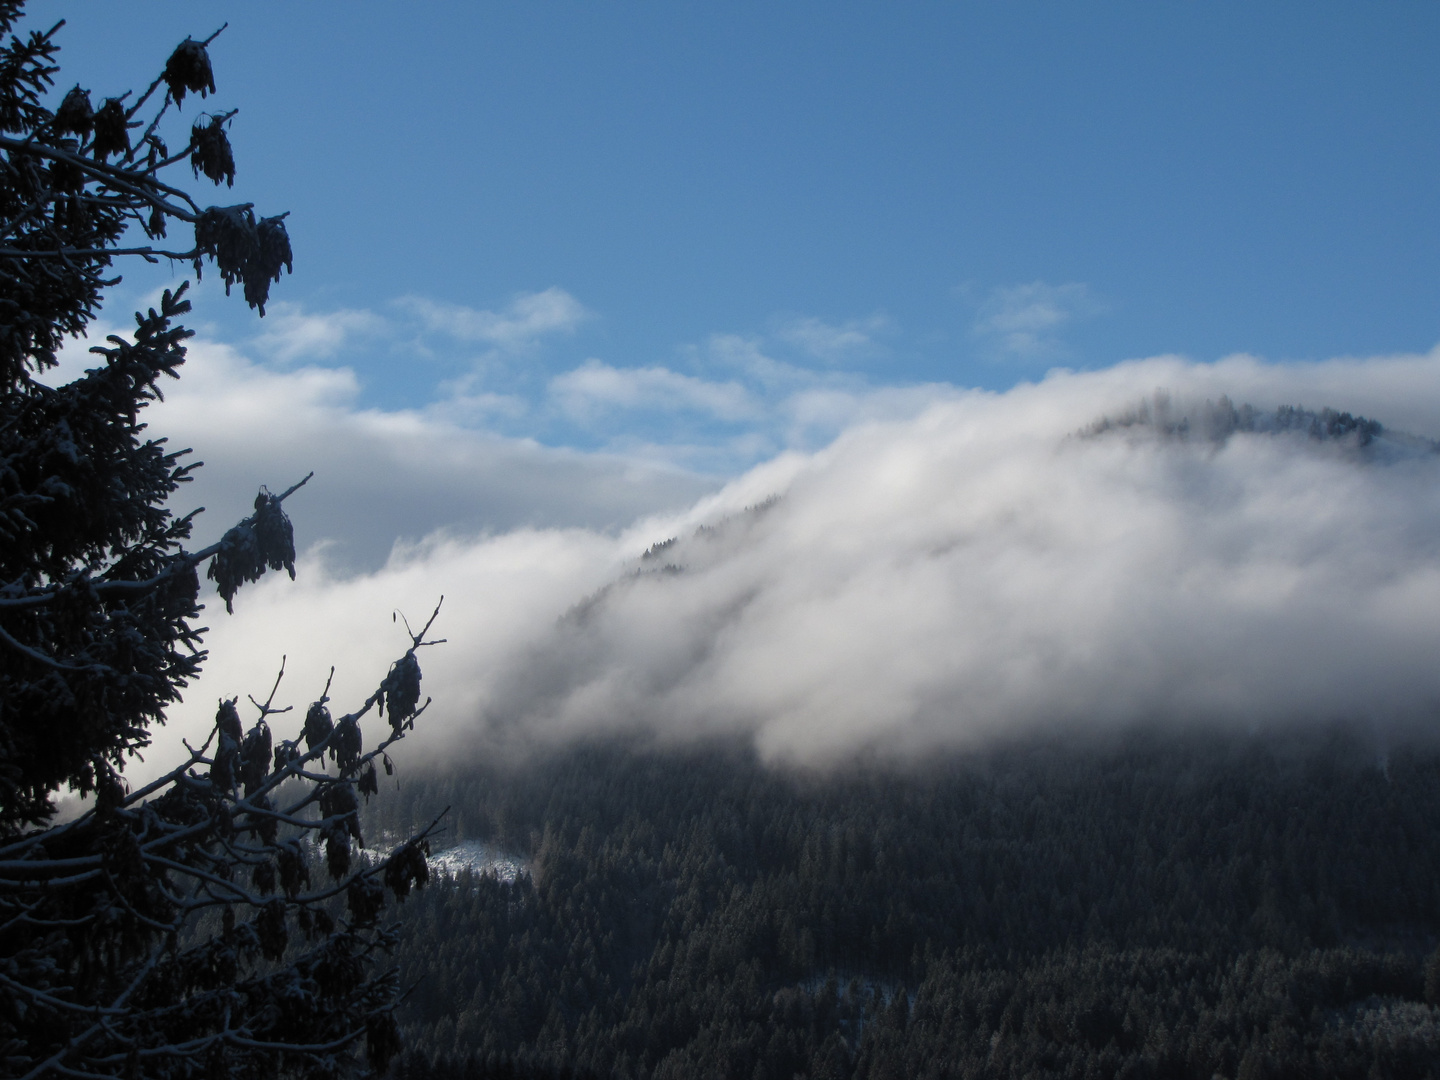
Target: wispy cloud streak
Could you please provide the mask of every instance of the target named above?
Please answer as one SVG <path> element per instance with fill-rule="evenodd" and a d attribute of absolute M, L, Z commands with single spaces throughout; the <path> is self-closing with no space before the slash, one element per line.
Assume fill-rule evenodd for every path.
<path fill-rule="evenodd" d="M 1103 309 L 1085 284 L 1069 283 L 1056 286 L 1037 281 L 1025 284 L 995 288 L 980 302 L 972 332 L 1003 358 L 1027 361 L 1060 359 L 1067 354 L 1062 332 L 1067 325 L 1079 319 L 1099 313 Z"/>
<path fill-rule="evenodd" d="M 539 292 L 518 295 L 506 308 L 498 312 L 436 301 L 421 297 L 409 297 L 400 302 L 400 306 L 418 318 L 428 331 L 447 335 L 460 341 L 482 343 L 506 350 L 522 349 L 548 335 L 572 333 L 588 314 L 585 308 L 569 293 L 557 286 Z"/>

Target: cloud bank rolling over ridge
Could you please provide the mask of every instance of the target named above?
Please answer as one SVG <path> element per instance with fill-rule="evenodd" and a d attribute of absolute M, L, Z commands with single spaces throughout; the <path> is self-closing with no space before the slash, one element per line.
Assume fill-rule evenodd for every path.
<path fill-rule="evenodd" d="M 304 558 L 299 581 L 266 580 L 240 594 L 234 618 L 210 608 L 212 660 L 171 726 L 187 733 L 208 722 L 216 697 L 267 687 L 282 653 L 289 654 L 285 698 L 303 705 L 337 663 L 337 705 L 363 697 L 405 643 L 387 612 L 421 617 L 445 593 L 439 630 L 449 641 L 422 658 L 433 705 L 404 751 L 408 759 L 454 754 L 457 745 L 507 754 L 612 731 L 669 741 L 738 734 L 771 760 L 827 763 L 863 753 L 907 759 L 1017 731 L 1203 722 L 1244 727 L 1336 720 L 1433 723 L 1440 692 L 1440 457 L 1410 445 L 1359 448 L 1346 439 L 1317 442 L 1301 432 L 1237 433 L 1222 441 L 1166 437 L 1143 425 L 1076 437 L 1101 416 L 1118 417 L 1164 387 L 1178 408 L 1228 396 L 1259 407 L 1336 405 L 1427 437 L 1440 432 L 1440 351 L 1428 355 L 1279 366 L 1240 356 L 1209 365 L 1162 357 L 1089 373 L 1060 372 L 1004 393 L 937 391 L 931 404 L 899 419 L 858 423 L 820 452 L 781 454 L 677 512 L 651 514 L 617 531 L 580 524 L 469 535 L 448 530 L 396 549 L 382 570 L 336 577 L 319 548 Z M 354 433 L 339 421 L 329 434 L 338 463 Z M 677 542 L 642 560 L 645 550 L 674 536 Z"/>

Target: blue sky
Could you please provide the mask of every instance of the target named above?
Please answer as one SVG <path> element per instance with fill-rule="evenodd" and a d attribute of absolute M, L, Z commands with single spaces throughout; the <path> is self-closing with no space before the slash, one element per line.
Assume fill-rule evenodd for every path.
<path fill-rule="evenodd" d="M 488 430 L 586 449 L 677 446 L 676 462 L 720 474 L 832 429 L 787 433 L 756 418 L 798 384 L 865 388 L 940 383 L 1001 389 L 1059 366 L 1086 369 L 1170 351 L 1205 361 L 1244 350 L 1276 361 L 1429 349 L 1440 337 L 1440 64 L 1440 9 L 1431 4 L 609 4 L 149 3 L 90 5 L 48 1 L 31 5 L 33 25 L 65 14 L 62 90 L 77 78 L 98 94 L 143 84 L 179 38 L 230 24 L 213 49 L 221 106 L 241 108 L 231 130 L 240 168 L 233 197 L 288 211 L 298 262 L 267 325 L 203 289 L 199 321 L 267 363 L 349 365 L 359 378 L 360 404 L 393 408 L 461 401 L 451 413 Z M 134 296 L 156 280 L 132 269 Z"/>

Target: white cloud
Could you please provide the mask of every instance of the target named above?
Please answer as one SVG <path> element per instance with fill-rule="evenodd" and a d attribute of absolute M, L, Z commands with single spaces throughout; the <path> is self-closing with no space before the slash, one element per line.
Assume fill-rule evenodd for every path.
<path fill-rule="evenodd" d="M 291 506 L 300 545 L 333 541 L 332 560 L 351 569 L 381 566 L 397 537 L 419 538 L 442 528 L 471 532 L 512 529 L 528 525 L 614 528 L 652 510 L 683 505 L 714 484 L 705 478 L 615 455 L 581 453 L 542 446 L 531 440 L 504 438 L 459 424 L 465 408 L 506 408 L 506 402 L 470 399 L 429 410 L 386 411 L 356 407 L 360 385 L 350 369 L 309 367 L 277 372 L 250 362 L 232 348 L 201 342 L 192 345 L 184 376 L 146 416 L 154 431 L 168 435 L 172 446 L 191 446 L 206 464 L 176 497 L 178 507 L 208 506 L 197 535 L 211 538 L 247 513 L 259 483 L 278 491 L 313 469 L 317 476 Z"/>
<path fill-rule="evenodd" d="M 949 384 L 919 384 L 899 387 L 870 387 L 862 385 L 820 385 L 796 391 L 784 403 L 788 445 L 798 447 L 821 445 L 836 434 L 861 423 L 910 419 L 937 402 L 960 396 L 964 392 Z"/>
<path fill-rule="evenodd" d="M 441 592 L 448 597 L 439 630 L 450 641 L 425 657 L 426 691 L 437 699 L 404 757 L 456 752 L 457 740 L 512 750 L 620 729 L 675 741 L 724 732 L 750 738 L 768 757 L 825 762 L 864 751 L 907 757 L 1038 727 L 1152 723 L 1281 724 L 1369 718 L 1381 723 L 1433 720 L 1440 680 L 1440 456 L 1419 454 L 1387 465 L 1300 435 L 1237 435 L 1224 444 L 1168 441 L 1138 429 L 1073 439 L 1076 430 L 1168 387 L 1179 402 L 1229 396 L 1265 408 L 1291 403 L 1358 410 L 1426 435 L 1440 434 L 1440 351 L 1428 355 L 1276 366 L 1241 356 L 1205 366 L 1162 357 L 1086 374 L 1060 372 L 1002 394 L 946 390 L 918 415 L 862 422 L 817 454 L 785 453 L 680 512 L 647 518 L 618 533 L 588 528 L 518 530 L 469 541 L 451 534 L 400 552 L 379 572 L 337 581 L 311 559 L 297 585 L 274 579 L 241 593 L 234 618 L 215 616 L 210 670 L 175 720 L 180 731 L 208 721 L 215 697 L 266 685 L 282 652 L 290 655 L 293 701 L 303 705 L 333 661 L 342 669 L 342 697 L 364 696 L 402 644 L 386 616 L 394 606 L 422 616 Z M 685 572 L 634 576 L 640 551 L 672 535 L 682 539 L 666 556 Z M 408 465 L 410 479 L 430 468 L 434 447 Z M 760 514 L 743 511 L 774 493 L 782 498 Z"/>
<path fill-rule="evenodd" d="M 550 380 L 549 391 L 562 411 L 577 420 L 590 420 L 598 414 L 614 410 L 683 410 L 700 412 L 721 420 L 733 421 L 756 418 L 761 409 L 742 385 L 735 382 L 714 382 L 675 372 L 663 367 L 618 368 L 592 358 L 576 369 Z"/>
<path fill-rule="evenodd" d="M 852 320 L 837 325 L 812 317 L 795 318 L 781 325 L 778 332 L 780 338 L 814 357 L 831 363 L 849 357 L 869 354 L 877 348 L 873 335 L 887 327 L 887 320 L 882 316 L 877 315 L 865 320 Z"/>
<path fill-rule="evenodd" d="M 809 366 L 769 356 L 768 347 L 794 346 L 807 355 L 831 360 L 875 349 L 870 333 L 886 327 L 882 316 L 834 325 L 812 318 L 792 318 L 767 339 L 721 334 L 685 351 L 690 366 L 709 375 L 682 372 L 665 365 L 622 366 L 595 359 L 544 380 L 536 378 L 531 350 L 547 334 L 572 332 L 586 312 L 562 289 L 520 296 L 499 314 L 412 297 L 393 302 L 385 316 L 366 310 L 311 311 L 292 304 L 277 304 L 259 334 L 247 341 L 248 352 L 278 370 L 358 354 L 373 360 L 378 353 L 406 353 L 436 361 L 466 342 L 488 344 L 482 355 L 465 357 L 465 371 L 436 383 L 435 400 L 423 410 L 428 422 L 544 438 L 562 444 L 602 445 L 619 455 L 680 469 L 731 475 L 786 446 L 813 448 L 831 440 L 844 426 L 868 417 L 914 411 L 932 388 L 877 389 L 858 373 Z M 264 369 L 233 352 L 231 374 L 253 367 L 241 380 L 247 384 Z M 359 387 L 351 384 L 343 409 L 356 414 Z M 295 407 L 314 402 L 312 395 L 300 394 Z"/>
<path fill-rule="evenodd" d="M 822 381 L 834 381 L 836 376 L 820 372 L 775 359 L 765 352 L 760 341 L 754 338 L 736 334 L 712 334 L 701 347 L 691 349 L 692 354 L 709 364 L 732 369 L 771 393 L 779 392 L 783 393 L 798 387 L 810 386 Z"/>
<path fill-rule="evenodd" d="M 262 352 L 283 363 L 332 358 L 344 345 L 358 337 L 385 335 L 389 329 L 387 322 L 373 312 L 347 309 L 318 313 L 304 311 L 299 305 L 282 302 L 272 305 L 261 334 L 256 337 L 255 343 Z"/>
<path fill-rule="evenodd" d="M 1060 334 L 1062 328 L 1075 319 L 1098 313 L 1101 307 L 1084 284 L 1072 283 L 1055 286 L 1037 280 L 1031 283 L 994 289 L 980 304 L 972 331 L 976 336 L 990 341 L 1000 353 L 1019 360 L 1050 359 L 1063 356 L 1065 351 Z"/>
<path fill-rule="evenodd" d="M 702 370 L 724 373 L 729 378 L 702 378 L 660 366 L 621 368 L 593 359 L 552 379 L 547 386 L 546 411 L 602 438 L 608 448 L 627 455 L 730 476 L 786 448 L 813 449 L 829 442 L 846 427 L 865 419 L 909 417 L 953 388 L 930 385 L 876 387 L 860 374 L 803 367 L 768 356 L 761 341 L 738 335 L 717 334 L 687 352 L 686 361 Z"/>
<path fill-rule="evenodd" d="M 572 333 L 588 313 L 572 295 L 557 286 L 539 292 L 518 295 L 502 312 L 495 312 L 459 305 L 442 303 L 419 297 L 410 297 L 400 302 L 401 306 L 417 317 L 428 330 L 445 334 L 461 341 L 484 343 L 503 350 L 512 351 L 526 348 L 542 337 L 559 333 Z"/>

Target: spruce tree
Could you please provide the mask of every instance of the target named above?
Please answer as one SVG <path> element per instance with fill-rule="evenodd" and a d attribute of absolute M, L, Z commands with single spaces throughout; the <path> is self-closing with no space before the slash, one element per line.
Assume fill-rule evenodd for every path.
<path fill-rule="evenodd" d="M 263 316 L 270 288 L 292 264 L 284 215 L 261 217 L 250 204 L 203 206 L 184 188 L 187 180 L 232 186 L 236 168 L 227 133 L 235 112 L 201 113 L 186 124 L 181 110 L 216 91 L 208 39 L 182 41 L 145 92 L 97 98 L 79 85 L 59 93 L 57 27 L 13 37 L 23 2 L 0 2 L 0 143 L 0 1074 L 8 1076 L 234 1077 L 382 1072 L 398 1047 L 386 901 L 426 881 L 425 837 L 414 837 L 383 858 L 360 853 L 359 800 L 377 791 L 376 766 L 423 710 L 417 654 L 432 623 L 422 626 L 369 698 L 337 717 L 326 694 L 293 719 L 273 702 L 221 700 L 210 737 L 160 780 L 129 791 L 122 772 L 202 666 L 201 569 L 230 608 L 238 588 L 272 570 L 294 572 L 295 546 L 284 503 L 300 483 L 276 495 L 261 487 L 253 513 L 208 548 L 188 550 L 194 517 L 171 509 L 195 465 L 146 428 L 143 411 L 186 361 L 186 286 L 165 292 L 157 307 L 137 314 L 134 333 L 94 348 L 96 365 L 67 386 L 46 385 L 60 348 L 92 324 L 122 258 L 178 261 L 218 275 Z M 68 789 L 90 797 L 83 815 L 57 823 L 54 797 Z"/>

